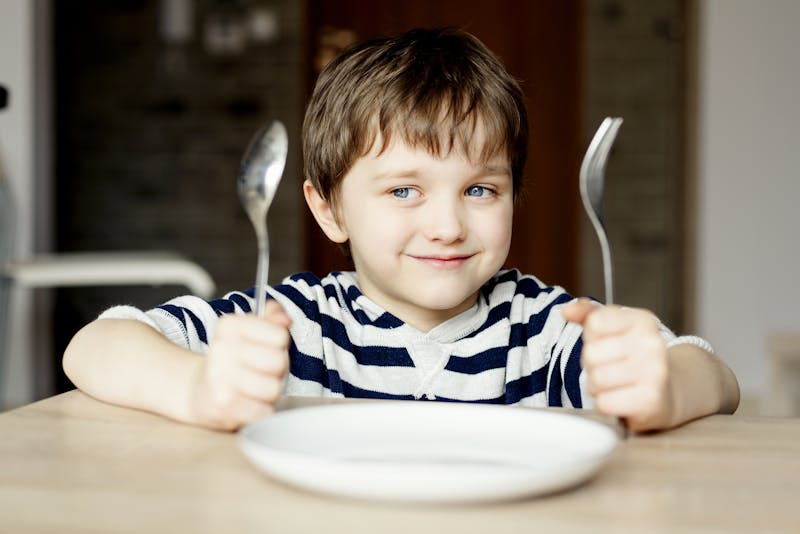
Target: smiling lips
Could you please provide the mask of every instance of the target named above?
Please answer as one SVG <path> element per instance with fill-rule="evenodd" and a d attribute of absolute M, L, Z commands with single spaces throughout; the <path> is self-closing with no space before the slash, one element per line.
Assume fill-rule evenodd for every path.
<path fill-rule="evenodd" d="M 414 259 L 423 263 L 424 264 L 437 269 L 449 270 L 458 268 L 465 264 L 474 254 L 467 254 L 463 255 L 435 255 L 425 256 L 409 255 Z"/>

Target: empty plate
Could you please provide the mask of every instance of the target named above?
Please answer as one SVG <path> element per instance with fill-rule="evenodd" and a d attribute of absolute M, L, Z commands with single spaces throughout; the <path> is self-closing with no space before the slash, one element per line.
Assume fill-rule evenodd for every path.
<path fill-rule="evenodd" d="M 318 492 L 358 498 L 415 502 L 469 502 L 508 499 L 547 493 L 574 486 L 592 477 L 610 456 L 617 443 L 616 432 L 606 424 L 559 411 L 485 405 L 432 402 L 393 401 L 342 403 L 283 411 L 244 427 L 239 434 L 239 445 L 248 458 L 271 477 L 295 486 Z"/>

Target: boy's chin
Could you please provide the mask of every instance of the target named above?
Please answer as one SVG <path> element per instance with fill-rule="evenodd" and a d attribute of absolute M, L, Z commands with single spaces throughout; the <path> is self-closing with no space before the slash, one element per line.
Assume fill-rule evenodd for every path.
<path fill-rule="evenodd" d="M 476 303 L 477 295 L 477 291 L 469 295 L 455 298 L 452 294 L 444 295 L 428 294 L 419 299 L 415 299 L 417 306 L 436 312 L 443 312 L 454 311 L 459 312 L 464 311 Z"/>

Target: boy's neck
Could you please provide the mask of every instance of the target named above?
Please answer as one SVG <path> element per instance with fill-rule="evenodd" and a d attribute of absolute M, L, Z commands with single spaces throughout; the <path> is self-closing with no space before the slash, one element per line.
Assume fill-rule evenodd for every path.
<path fill-rule="evenodd" d="M 457 307 L 445 310 L 441 310 L 422 308 L 415 306 L 411 303 L 400 303 L 396 302 L 390 303 L 381 302 L 381 299 L 372 297 L 368 291 L 362 288 L 362 294 L 379 306 L 412 327 L 424 333 L 431 331 L 438 326 L 468 310 L 476 304 L 479 291 L 476 292 Z"/>

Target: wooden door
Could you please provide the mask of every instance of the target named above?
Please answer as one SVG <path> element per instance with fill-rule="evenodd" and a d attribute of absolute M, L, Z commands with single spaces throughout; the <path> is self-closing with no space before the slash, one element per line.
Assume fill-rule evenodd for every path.
<path fill-rule="evenodd" d="M 561 285 L 572 291 L 577 289 L 579 273 L 579 218 L 578 173 L 582 151 L 580 129 L 580 35 L 581 3 L 577 0 L 496 0 L 489 2 L 454 0 L 406 0 L 402 2 L 365 0 L 308 0 L 308 88 L 313 87 L 320 54 L 337 42 L 354 38 L 358 40 L 402 32 L 413 27 L 431 27 L 452 26 L 462 28 L 474 34 L 501 57 L 510 73 L 520 80 L 527 99 L 531 133 L 528 161 L 525 171 L 525 190 L 515 211 L 514 237 L 507 265 L 538 276 L 547 283 Z M 306 223 L 306 262 L 309 269 L 318 274 L 349 268 L 339 250 L 328 242 L 309 214 Z"/>

